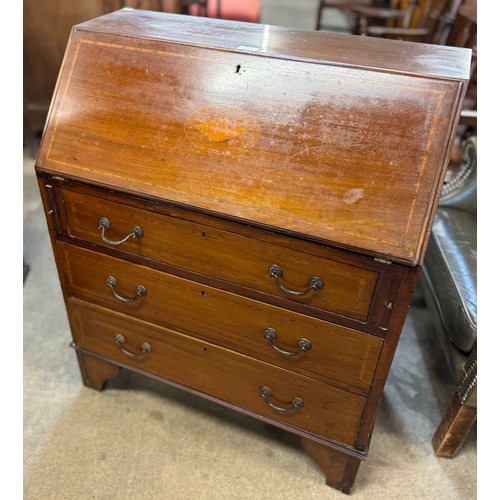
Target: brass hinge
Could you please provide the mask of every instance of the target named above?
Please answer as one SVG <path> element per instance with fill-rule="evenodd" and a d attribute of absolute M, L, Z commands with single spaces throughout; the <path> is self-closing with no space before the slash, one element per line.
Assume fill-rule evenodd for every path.
<path fill-rule="evenodd" d="M 50 215 L 54 215 L 55 213 L 55 202 L 53 192 L 53 186 L 50 184 L 45 184 L 46 192 L 47 192 L 48 204 L 48 209 L 47 214 Z"/>
<path fill-rule="evenodd" d="M 374 258 L 374 261 L 384 264 L 388 265 L 392 264 L 392 262 L 388 260 L 380 258 Z"/>
<path fill-rule="evenodd" d="M 54 228 L 58 235 L 60 232 L 60 224 L 57 212 L 57 206 L 55 196 L 54 189 L 52 185 L 47 183 L 45 184 L 45 188 L 47 195 L 47 214 L 53 217 Z"/>

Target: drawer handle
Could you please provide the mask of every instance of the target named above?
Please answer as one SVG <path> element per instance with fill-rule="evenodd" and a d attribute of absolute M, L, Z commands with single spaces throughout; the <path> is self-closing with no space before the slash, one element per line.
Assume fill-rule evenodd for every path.
<path fill-rule="evenodd" d="M 295 356 L 303 352 L 306 352 L 312 348 L 312 344 L 309 340 L 305 338 L 301 338 L 298 342 L 299 348 L 295 351 L 287 351 L 279 347 L 275 343 L 275 339 L 277 339 L 277 334 L 275 330 L 270 327 L 264 328 L 264 336 L 273 349 L 279 353 L 285 356 Z"/>
<path fill-rule="evenodd" d="M 113 276 L 109 276 L 106 280 L 106 285 L 111 288 L 113 295 L 118 299 L 124 302 L 130 303 L 134 302 L 137 298 L 143 297 L 147 295 L 147 290 L 144 286 L 140 285 L 136 285 L 136 292 L 135 296 L 131 297 L 124 296 L 117 292 L 116 288 L 117 286 L 117 280 Z"/>
<path fill-rule="evenodd" d="M 124 336 L 120 334 L 115 334 L 115 343 L 120 349 L 123 353 L 130 357 L 135 358 L 139 358 L 144 356 L 152 351 L 152 348 L 150 344 L 145 342 L 141 345 L 141 351 L 136 353 L 131 352 L 124 348 L 124 343 L 125 345 L 126 340 Z"/>
<path fill-rule="evenodd" d="M 127 236 L 120 240 L 111 240 L 105 237 L 105 232 L 111 228 L 111 222 L 105 217 L 101 217 L 99 225 L 99 229 L 101 229 L 101 239 L 106 243 L 112 245 L 119 245 L 125 242 L 130 238 L 143 238 L 143 232 L 141 228 L 137 226 L 133 226 L 130 233 Z"/>
<path fill-rule="evenodd" d="M 281 283 L 280 279 L 283 275 L 283 270 L 278 264 L 273 264 L 268 269 L 270 277 L 274 278 L 278 287 L 283 291 L 291 295 L 298 296 L 303 296 L 307 294 L 312 291 L 320 290 L 324 287 L 324 283 L 322 279 L 316 276 L 309 278 L 309 286 L 303 291 L 298 291 L 289 289 Z"/>
<path fill-rule="evenodd" d="M 281 414 L 282 413 L 288 413 L 299 409 L 303 407 L 304 403 L 302 399 L 298 397 L 294 397 L 290 406 L 286 408 L 284 408 L 276 404 L 271 401 L 271 389 L 265 386 L 260 386 L 260 396 L 265 400 L 266 404 L 276 412 Z"/>

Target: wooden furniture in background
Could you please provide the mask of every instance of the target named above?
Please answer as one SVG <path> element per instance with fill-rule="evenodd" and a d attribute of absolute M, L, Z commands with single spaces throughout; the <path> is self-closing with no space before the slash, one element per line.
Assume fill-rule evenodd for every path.
<path fill-rule="evenodd" d="M 178 12 L 178 0 L 86 0 L 82 2 L 73 0 L 24 0 L 23 7 L 23 105 L 24 139 L 26 148 L 35 156 L 54 90 L 66 47 L 69 33 L 74 25 L 124 7 L 134 7 L 153 10 L 160 9 L 166 12 Z"/>
<path fill-rule="evenodd" d="M 352 9 L 358 16 L 357 34 L 376 37 L 381 37 L 443 45 L 465 46 L 463 43 L 455 44 L 450 40 L 450 32 L 455 29 L 455 25 L 459 11 L 465 0 L 392 0 L 389 8 L 381 8 L 377 6 L 356 6 Z M 457 35 L 461 30 L 461 26 L 456 31 Z"/>
<path fill-rule="evenodd" d="M 429 30 L 427 23 L 432 11 L 432 4 L 437 0 L 391 0 L 389 7 L 355 7 L 358 17 L 357 33 L 361 35 L 376 36 L 390 38 L 403 39 L 413 41 L 424 41 L 429 35 Z"/>
<path fill-rule="evenodd" d="M 72 26 L 105 13 L 101 0 L 89 0 L 85 2 L 79 2 L 63 0 L 46 0 L 42 2 L 35 0 L 25 0 L 23 6 L 23 75 L 24 119 L 25 141 L 30 148 L 36 150 L 38 146 L 38 142 L 46 120 L 48 111 L 67 43 L 68 35 Z"/>
<path fill-rule="evenodd" d="M 366 459 L 379 403 L 425 252 L 468 79 L 470 50 L 414 44 L 378 39 L 292 30 L 284 28 L 135 10 L 123 10 L 77 26 L 71 36 L 36 168 L 74 342 L 84 383 L 98 390 L 123 367 L 179 387 L 301 436 L 304 449 L 324 471 L 328 484 L 347 493 L 352 486 L 361 460 Z"/>
<path fill-rule="evenodd" d="M 325 13 L 330 10 L 337 10 L 343 12 L 354 12 L 354 8 L 361 6 L 368 7 L 373 6 L 376 2 L 376 0 L 320 0 L 318 6 L 316 22 L 316 30 L 327 30 L 329 29 L 338 30 L 338 27 L 325 24 L 324 19 Z"/>

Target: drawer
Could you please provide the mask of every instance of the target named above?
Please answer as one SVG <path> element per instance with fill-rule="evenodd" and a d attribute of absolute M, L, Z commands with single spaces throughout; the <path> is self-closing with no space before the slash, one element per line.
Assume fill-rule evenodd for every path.
<path fill-rule="evenodd" d="M 64 189 L 63 194 L 69 235 L 95 243 L 108 246 L 231 282 L 260 291 L 360 320 L 367 320 L 378 275 L 375 271 L 318 256 L 196 223 L 117 203 Z M 311 290 L 302 296 L 292 293 L 308 291 L 313 277 L 319 277 L 324 286 L 319 290 Z M 131 237 L 119 245 L 115 244 L 131 234 L 134 227 L 140 227 L 143 237 Z M 274 264 L 280 267 L 282 275 L 276 278 L 271 276 L 270 269 Z M 110 229 L 99 229 L 100 221 L 104 217 L 110 222 Z M 291 237 L 289 246 L 294 246 Z"/>
<path fill-rule="evenodd" d="M 359 424 L 366 402 L 365 398 L 237 353 L 107 309 L 75 299 L 70 299 L 68 303 L 70 315 L 73 319 L 73 331 L 77 345 L 82 348 L 135 368 L 157 375 L 224 401 L 329 439 L 353 446 Z M 301 398 L 303 406 L 295 399 L 298 408 L 288 411 L 293 405 L 294 398 Z M 271 390 L 267 398 L 261 396 L 264 386 Z M 270 405 L 274 405 L 285 410 L 282 414 L 274 410 Z M 116 335 L 122 335 L 119 339 L 116 344 Z"/>
<path fill-rule="evenodd" d="M 342 384 L 367 391 L 370 387 L 382 345 L 382 339 L 328 322 L 214 288 L 127 261 L 63 243 L 57 243 L 58 250 L 63 253 L 61 261 L 65 267 L 64 276 L 70 295 L 80 296 L 109 308 L 194 335 L 203 339 L 300 373 L 311 375 L 328 383 Z M 121 299 L 134 299 L 138 285 L 144 287 L 147 295 L 136 297 L 132 303 Z M 116 279 L 113 289 L 106 285 L 109 276 Z M 303 351 L 301 339 L 310 343 L 310 348 Z M 287 355 L 277 349 L 291 353 L 299 351 L 298 355 Z M 269 329 L 274 329 L 275 337 L 271 339 Z"/>

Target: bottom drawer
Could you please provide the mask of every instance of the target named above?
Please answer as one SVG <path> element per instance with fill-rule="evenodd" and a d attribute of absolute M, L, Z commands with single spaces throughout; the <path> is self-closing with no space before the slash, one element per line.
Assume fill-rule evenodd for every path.
<path fill-rule="evenodd" d="M 68 306 L 75 342 L 79 347 L 132 367 L 138 368 L 230 403 L 305 430 L 328 439 L 352 446 L 366 402 L 365 398 L 275 366 L 193 338 L 75 298 L 69 298 Z"/>

